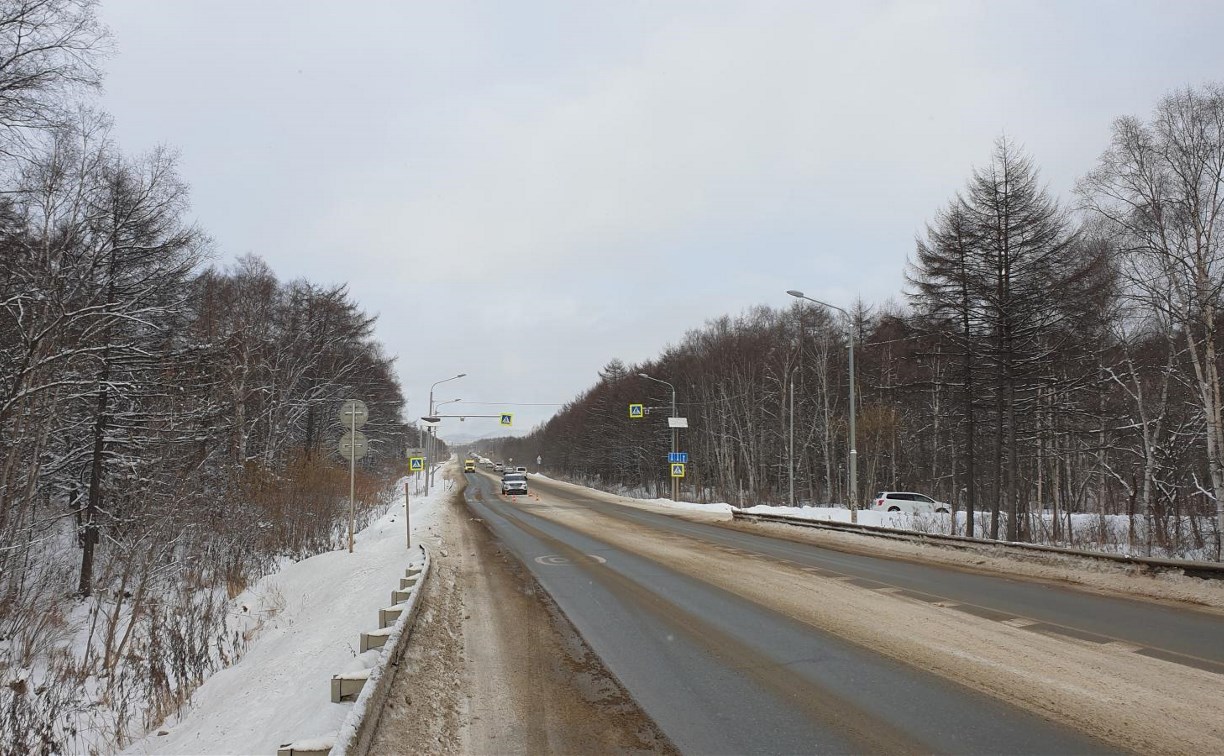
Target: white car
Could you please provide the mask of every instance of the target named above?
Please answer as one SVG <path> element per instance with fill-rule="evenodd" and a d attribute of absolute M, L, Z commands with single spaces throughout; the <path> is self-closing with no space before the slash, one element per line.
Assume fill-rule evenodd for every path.
<path fill-rule="evenodd" d="M 501 491 L 503 495 L 526 495 L 528 492 L 528 486 L 526 476 L 516 473 L 509 473 L 502 478 Z"/>
<path fill-rule="evenodd" d="M 876 494 L 867 509 L 878 511 L 918 513 L 947 513 L 952 510 L 948 504 L 940 502 L 920 493 L 883 491 Z"/>

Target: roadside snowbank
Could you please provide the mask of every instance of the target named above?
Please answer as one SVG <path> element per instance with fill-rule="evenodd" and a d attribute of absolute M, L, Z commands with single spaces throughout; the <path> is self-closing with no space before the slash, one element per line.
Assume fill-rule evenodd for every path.
<path fill-rule="evenodd" d="M 420 550 L 407 551 L 401 480 L 399 501 L 374 523 L 356 535 L 354 553 L 345 550 L 325 553 L 290 565 L 260 581 L 233 601 L 237 611 L 268 614 L 263 630 L 236 664 L 216 673 L 197 689 L 184 712 L 123 752 L 129 754 L 229 754 L 274 753 L 279 745 L 295 739 L 330 738 L 340 727 L 352 705 L 330 703 L 331 674 L 365 669 L 377 660 L 377 651 L 358 654 L 360 632 L 377 629 L 378 609 L 388 605 L 391 590 L 397 588 L 412 555 L 419 560 Z M 414 545 L 435 524 L 454 483 L 442 477 L 428 496 L 412 496 L 410 514 Z"/>
<path fill-rule="evenodd" d="M 1185 546 L 1176 551 L 1150 543 L 1148 525 L 1141 516 L 1134 519 L 1134 544 L 1132 548 L 1130 535 L 1131 519 L 1124 515 L 1104 515 L 1093 513 L 1060 514 L 1059 522 L 1061 537 L 1054 538 L 1053 514 L 1047 511 L 1032 514 L 1030 521 L 1035 531 L 1029 540 L 1035 543 L 1134 556 L 1149 556 L 1211 561 L 1213 556 L 1209 524 L 1200 527 L 1208 533 L 1205 546 L 1196 549 Z M 952 514 L 889 512 L 861 509 L 857 512 L 857 522 L 863 525 L 908 530 L 922 533 L 966 535 L 967 515 L 963 512 Z M 851 522 L 851 513 L 847 507 L 835 505 L 799 507 L 756 505 L 742 509 L 745 513 L 777 515 L 819 521 Z M 698 504 L 661 498 L 654 499 L 633 497 L 633 501 L 665 508 L 686 511 L 730 514 L 734 507 L 725 503 Z M 984 538 L 989 528 L 989 512 L 975 514 L 976 535 Z M 1188 518 L 1182 518 L 1183 541 L 1190 540 L 1188 536 L 1192 526 Z M 953 529 L 952 516 L 957 519 Z"/>

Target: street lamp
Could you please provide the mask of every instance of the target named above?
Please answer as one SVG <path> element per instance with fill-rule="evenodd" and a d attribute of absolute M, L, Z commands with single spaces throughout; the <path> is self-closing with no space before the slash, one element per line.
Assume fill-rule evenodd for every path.
<path fill-rule="evenodd" d="M 427 447 L 426 490 L 427 494 L 432 484 L 433 472 L 433 459 L 435 431 L 435 426 L 430 426 Z M 429 395 L 429 416 L 435 416 L 435 408 L 433 396 L 433 390 L 439 384 L 465 377 L 467 373 L 461 373 L 452 377 L 438 381 L 431 385 Z"/>
<path fill-rule="evenodd" d="M 449 401 L 437 402 L 434 406 L 434 410 L 435 414 L 440 408 L 448 404 L 460 402 L 463 400 L 459 399 L 447 400 Z M 436 434 L 436 425 L 431 427 L 431 433 Z M 435 437 L 433 443 L 436 450 L 437 441 Z M 438 423 L 442 419 L 438 418 Z"/>
<path fill-rule="evenodd" d="M 788 295 L 815 303 L 840 312 L 846 316 L 849 356 L 849 400 L 850 404 L 849 425 L 849 438 L 850 442 L 849 459 L 849 484 L 851 521 L 857 523 L 858 496 L 857 483 L 856 419 L 854 349 L 853 316 L 843 308 L 804 295 L 803 291 L 793 290 L 787 290 Z"/>
<path fill-rule="evenodd" d="M 670 387 L 672 392 L 672 410 L 671 417 L 674 418 L 678 417 L 677 413 L 676 392 L 674 385 L 666 381 L 652 377 L 644 373 L 638 373 L 639 377 L 666 385 Z M 673 454 L 678 452 L 678 430 L 673 422 L 671 430 L 672 438 L 672 449 Z M 672 476 L 672 501 L 679 501 L 679 479 Z"/>
<path fill-rule="evenodd" d="M 794 455 L 794 382 L 795 374 L 799 368 L 798 363 L 790 369 L 787 375 L 787 380 L 789 391 L 789 423 L 788 456 L 789 506 L 793 508 L 796 506 L 794 483 L 795 470 Z"/>

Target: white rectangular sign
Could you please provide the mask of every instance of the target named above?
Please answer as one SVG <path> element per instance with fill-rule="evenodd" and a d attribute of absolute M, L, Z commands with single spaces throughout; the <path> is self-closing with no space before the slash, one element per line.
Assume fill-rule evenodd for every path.
<path fill-rule="evenodd" d="M 683 417 L 668 417 L 668 424 L 670 428 L 688 428 L 687 418 Z"/>

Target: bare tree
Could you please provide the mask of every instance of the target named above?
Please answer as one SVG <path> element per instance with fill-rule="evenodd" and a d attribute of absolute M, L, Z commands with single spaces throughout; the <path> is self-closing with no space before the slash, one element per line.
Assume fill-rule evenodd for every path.
<path fill-rule="evenodd" d="M 97 63 L 109 50 L 109 34 L 96 17 L 97 0 L 0 0 L 0 125 L 9 140 L 24 138 L 26 130 L 58 126 L 71 119 L 72 94 L 83 88 L 95 88 L 101 83 L 102 73 Z"/>
<path fill-rule="evenodd" d="M 1161 99 L 1149 124 L 1128 116 L 1114 122 L 1112 143 L 1078 189 L 1087 209 L 1115 232 L 1131 270 L 1132 291 L 1179 328 L 1194 372 L 1210 488 L 1198 486 L 1201 494 L 1214 500 L 1216 513 L 1216 555 L 1219 560 L 1224 552 L 1224 427 L 1217 346 L 1219 303 L 1224 277 L 1224 87 L 1211 85 L 1198 89 L 1185 89 Z"/>
<path fill-rule="evenodd" d="M 944 210 L 937 214 L 933 225 L 927 225 L 926 240 L 918 240 L 916 255 L 908 277 L 916 288 L 913 298 L 922 315 L 929 319 L 939 335 L 950 344 L 952 354 L 960 361 L 960 418 L 963 429 L 963 478 L 965 488 L 966 535 L 973 538 L 975 510 L 978 504 L 977 475 L 977 405 L 980 400 L 977 384 L 978 356 L 982 350 L 982 313 L 976 285 L 982 276 L 973 269 L 978 263 L 975 251 L 977 243 L 975 227 L 970 223 L 962 198 L 958 197 Z M 991 510 L 997 513 L 997 503 Z"/>

